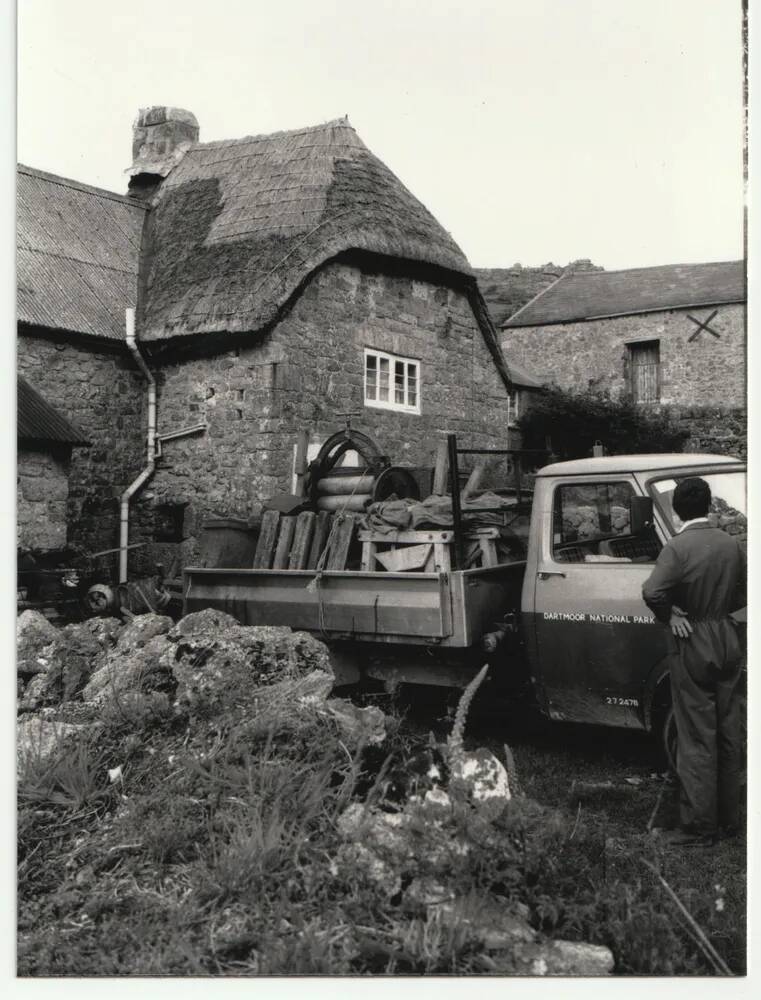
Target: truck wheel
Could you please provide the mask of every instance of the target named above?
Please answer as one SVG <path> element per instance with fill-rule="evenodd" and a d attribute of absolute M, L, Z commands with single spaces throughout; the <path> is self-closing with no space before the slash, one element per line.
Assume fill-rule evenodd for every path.
<path fill-rule="evenodd" d="M 673 706 L 669 705 L 663 716 L 660 727 L 660 738 L 662 750 L 668 769 L 676 775 L 677 769 L 677 732 L 675 716 Z"/>

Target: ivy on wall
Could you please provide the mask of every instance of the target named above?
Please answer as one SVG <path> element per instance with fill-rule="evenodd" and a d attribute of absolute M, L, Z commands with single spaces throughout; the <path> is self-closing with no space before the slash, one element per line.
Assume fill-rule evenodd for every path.
<path fill-rule="evenodd" d="M 559 459 L 589 457 L 596 442 L 602 442 L 606 454 L 680 452 L 689 436 L 689 431 L 678 424 L 668 412 L 644 409 L 630 401 L 613 399 L 605 393 L 590 391 L 573 393 L 551 385 L 533 401 L 531 409 L 518 420 L 524 448 L 543 448 L 549 438 L 552 452 Z"/>

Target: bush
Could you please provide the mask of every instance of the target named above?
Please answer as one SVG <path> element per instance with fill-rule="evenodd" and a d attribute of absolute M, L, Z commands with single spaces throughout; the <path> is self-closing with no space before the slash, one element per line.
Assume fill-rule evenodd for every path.
<path fill-rule="evenodd" d="M 647 411 L 627 400 L 613 400 L 606 394 L 593 392 L 571 393 L 552 385 L 536 399 L 532 407 L 518 422 L 525 449 L 544 448 L 549 438 L 554 455 L 561 459 L 588 457 L 596 441 L 601 441 L 609 454 L 667 452 L 680 452 L 690 433 L 679 427 L 667 412 Z"/>

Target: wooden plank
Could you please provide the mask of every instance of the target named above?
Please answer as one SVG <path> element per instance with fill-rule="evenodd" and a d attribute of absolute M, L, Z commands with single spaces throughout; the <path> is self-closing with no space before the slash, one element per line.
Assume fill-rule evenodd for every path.
<path fill-rule="evenodd" d="M 478 488 L 486 470 L 488 464 L 488 460 L 486 456 L 478 456 L 474 464 L 473 468 L 462 492 L 462 497 L 464 501 L 475 492 Z"/>
<path fill-rule="evenodd" d="M 362 543 L 361 571 L 375 571 L 376 543 L 365 539 Z"/>
<path fill-rule="evenodd" d="M 326 511 L 320 511 L 317 515 L 306 567 L 308 569 L 316 569 L 329 535 L 332 519 L 332 515 Z"/>
<path fill-rule="evenodd" d="M 450 548 L 448 544 L 434 543 L 434 563 L 435 571 L 441 573 L 443 572 L 448 573 L 451 568 Z"/>
<path fill-rule="evenodd" d="M 288 565 L 288 569 L 305 569 L 307 563 L 316 520 L 316 513 L 309 511 L 303 511 L 297 516 L 293 540 Z"/>
<path fill-rule="evenodd" d="M 275 510 L 268 510 L 263 513 L 261 528 L 253 563 L 253 569 L 271 569 L 274 550 L 277 538 L 280 518 L 280 512 Z"/>
<path fill-rule="evenodd" d="M 306 430 L 301 430 L 297 437 L 294 463 L 295 483 L 294 493 L 298 496 L 303 496 L 304 492 L 307 467 L 307 456 L 309 440 L 309 432 Z"/>
<path fill-rule="evenodd" d="M 331 547 L 329 551 L 325 569 L 330 570 L 341 570 L 345 569 L 351 543 L 356 527 L 356 523 L 352 514 L 337 515 L 331 536 Z"/>
<path fill-rule="evenodd" d="M 471 540 L 476 539 L 490 538 L 497 539 L 500 535 L 499 527 L 495 526 L 486 526 L 469 531 L 465 533 L 464 537 Z"/>
<path fill-rule="evenodd" d="M 479 544 L 482 555 L 481 567 L 487 567 L 496 566 L 499 561 L 497 556 L 496 543 L 494 539 L 484 537 L 479 540 Z"/>
<path fill-rule="evenodd" d="M 296 517 L 292 516 L 287 516 L 282 518 L 281 525 L 273 562 L 272 569 L 286 569 L 288 565 L 289 556 L 295 528 Z"/>
<path fill-rule="evenodd" d="M 396 549 L 376 553 L 376 559 L 390 572 L 399 572 L 419 570 L 423 568 L 432 550 L 432 543 L 427 544 L 404 546 Z"/>
<path fill-rule="evenodd" d="M 448 530 L 440 531 L 392 530 L 388 532 L 384 532 L 367 529 L 361 529 L 358 534 L 359 541 L 373 541 L 377 543 L 401 543 L 420 544 L 429 542 L 446 544 L 452 540 L 453 532 Z"/>
<path fill-rule="evenodd" d="M 441 441 L 438 445 L 435 462 L 432 492 L 433 495 L 444 495 L 448 492 L 447 488 L 448 470 L 448 446 L 446 441 Z"/>

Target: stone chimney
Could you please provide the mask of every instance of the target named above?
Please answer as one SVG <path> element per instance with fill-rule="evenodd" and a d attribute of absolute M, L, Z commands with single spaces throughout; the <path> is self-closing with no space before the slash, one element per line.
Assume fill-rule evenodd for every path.
<path fill-rule="evenodd" d="M 163 106 L 154 106 L 141 109 L 133 126 L 132 167 L 127 171 L 130 176 L 128 195 L 146 200 L 151 197 L 162 181 L 179 162 L 190 147 L 199 140 L 199 127 L 195 116 L 190 112 L 179 108 Z"/>

